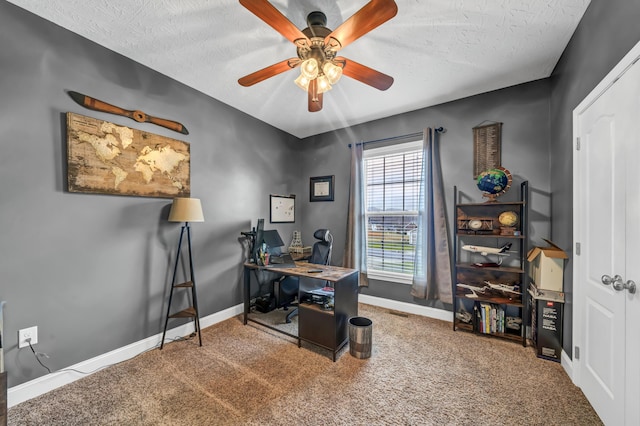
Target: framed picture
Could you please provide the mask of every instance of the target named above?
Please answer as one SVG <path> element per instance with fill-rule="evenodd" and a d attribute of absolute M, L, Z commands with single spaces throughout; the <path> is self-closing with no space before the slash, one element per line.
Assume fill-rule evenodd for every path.
<path fill-rule="evenodd" d="M 67 184 L 68 192 L 166 198 L 190 197 L 190 147 L 189 143 L 78 114 L 67 112 Z"/>
<path fill-rule="evenodd" d="M 334 175 L 329 176 L 313 177 L 310 178 L 310 202 L 321 201 L 334 201 Z"/>
<path fill-rule="evenodd" d="M 270 197 L 270 223 L 291 223 L 295 222 L 295 195 L 284 196 L 280 195 L 272 195 Z"/>

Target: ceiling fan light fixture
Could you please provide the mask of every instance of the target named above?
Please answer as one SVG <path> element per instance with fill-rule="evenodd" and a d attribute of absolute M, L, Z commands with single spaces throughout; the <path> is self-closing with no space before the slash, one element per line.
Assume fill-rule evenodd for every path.
<path fill-rule="evenodd" d="M 295 84 L 306 92 L 308 91 L 309 85 L 311 80 L 307 78 L 304 75 L 300 74 L 297 79 L 294 80 Z"/>
<path fill-rule="evenodd" d="M 325 75 L 321 75 L 316 79 L 317 83 L 317 93 L 323 93 L 328 91 L 332 89 L 332 87 L 329 81 Z"/>
<path fill-rule="evenodd" d="M 342 68 L 336 65 L 331 62 L 326 62 L 323 66 L 323 72 L 327 79 L 330 84 L 336 84 L 342 76 Z"/>
<path fill-rule="evenodd" d="M 311 80 L 317 77 L 319 72 L 319 68 L 317 60 L 313 58 L 310 58 L 303 61 L 301 65 L 301 75 L 305 77 L 309 80 Z"/>

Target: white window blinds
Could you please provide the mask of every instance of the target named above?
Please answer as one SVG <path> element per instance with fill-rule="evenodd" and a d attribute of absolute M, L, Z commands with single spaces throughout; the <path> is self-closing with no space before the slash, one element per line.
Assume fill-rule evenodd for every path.
<path fill-rule="evenodd" d="M 365 151 L 365 212 L 367 223 L 367 266 L 369 275 L 380 274 L 383 278 L 403 282 L 412 277 L 414 268 L 415 248 L 415 239 L 417 234 L 419 197 L 422 161 L 421 143 L 421 141 L 370 150 Z"/>

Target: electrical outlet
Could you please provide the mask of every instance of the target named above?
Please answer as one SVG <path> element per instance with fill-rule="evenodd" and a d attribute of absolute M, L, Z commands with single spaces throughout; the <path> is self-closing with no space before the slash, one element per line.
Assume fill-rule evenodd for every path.
<path fill-rule="evenodd" d="M 37 326 L 33 326 L 28 328 L 22 329 L 18 331 L 18 347 L 20 348 L 29 347 L 29 341 L 26 339 L 30 339 L 31 346 L 38 343 L 38 333 Z"/>

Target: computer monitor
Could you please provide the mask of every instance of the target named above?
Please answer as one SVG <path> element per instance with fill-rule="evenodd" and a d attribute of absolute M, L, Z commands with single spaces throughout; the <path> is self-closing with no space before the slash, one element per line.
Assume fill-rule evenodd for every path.
<path fill-rule="evenodd" d="M 281 253 L 280 247 L 284 246 L 284 243 L 281 238 L 277 230 L 265 230 L 263 234 L 263 242 L 266 243 L 268 251 L 269 251 L 270 255 L 280 255 Z"/>

